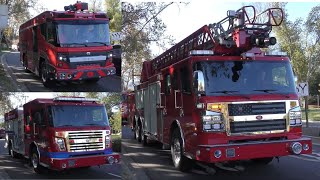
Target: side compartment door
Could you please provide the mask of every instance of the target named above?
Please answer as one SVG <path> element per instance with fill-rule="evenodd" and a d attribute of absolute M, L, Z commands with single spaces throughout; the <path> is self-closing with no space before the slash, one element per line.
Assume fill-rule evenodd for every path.
<path fill-rule="evenodd" d="M 161 117 L 159 113 L 160 109 L 160 89 L 161 85 L 160 84 L 160 80 L 149 85 L 149 94 L 150 104 L 149 102 L 150 110 L 150 132 L 154 135 L 159 135 L 158 130 L 161 126 L 162 117 Z"/>

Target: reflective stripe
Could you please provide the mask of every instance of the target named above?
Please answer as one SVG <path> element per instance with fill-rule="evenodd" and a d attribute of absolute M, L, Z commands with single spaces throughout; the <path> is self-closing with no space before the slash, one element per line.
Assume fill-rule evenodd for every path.
<path fill-rule="evenodd" d="M 86 62 L 97 61 L 106 60 L 107 58 L 107 56 L 84 56 L 80 57 L 71 57 L 70 60 L 71 64 L 73 62 Z"/>

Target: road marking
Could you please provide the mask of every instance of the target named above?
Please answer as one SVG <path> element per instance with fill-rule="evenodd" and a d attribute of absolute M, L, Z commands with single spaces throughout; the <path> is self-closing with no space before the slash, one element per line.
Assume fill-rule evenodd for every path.
<path fill-rule="evenodd" d="M 106 173 L 108 174 L 116 177 L 121 178 L 121 176 L 111 173 Z"/>

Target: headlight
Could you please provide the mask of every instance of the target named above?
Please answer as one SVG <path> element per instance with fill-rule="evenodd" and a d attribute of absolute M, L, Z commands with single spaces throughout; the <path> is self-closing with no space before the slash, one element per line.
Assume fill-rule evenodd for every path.
<path fill-rule="evenodd" d="M 289 111 L 289 116 L 290 126 L 300 126 L 302 125 L 302 121 L 301 118 L 302 120 L 301 110 L 299 106 L 294 108 L 290 110 Z"/>
<path fill-rule="evenodd" d="M 105 138 L 105 142 L 106 146 L 104 147 L 109 148 L 111 147 L 111 137 L 110 132 L 111 131 L 107 130 Z"/>
<path fill-rule="evenodd" d="M 223 131 L 224 129 L 224 125 L 222 117 L 222 115 L 206 115 L 202 117 L 203 123 L 203 130 L 206 131 Z"/>
<path fill-rule="evenodd" d="M 58 146 L 60 151 L 65 151 L 66 149 L 65 142 L 63 138 L 55 138 L 55 141 Z"/>
<path fill-rule="evenodd" d="M 66 54 L 58 53 L 57 56 L 58 60 L 63 61 L 67 61 L 68 59 L 67 55 Z"/>

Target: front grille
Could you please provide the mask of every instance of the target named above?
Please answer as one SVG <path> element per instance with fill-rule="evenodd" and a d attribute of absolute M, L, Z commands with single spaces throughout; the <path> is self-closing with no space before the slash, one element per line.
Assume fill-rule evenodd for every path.
<path fill-rule="evenodd" d="M 73 132 L 69 132 L 69 138 L 68 136 L 69 141 L 69 145 L 71 153 L 72 152 L 79 152 L 88 151 L 103 150 L 104 148 L 104 143 L 103 131 L 71 131 Z"/>
<path fill-rule="evenodd" d="M 229 104 L 228 106 L 229 116 L 237 116 L 252 115 L 271 114 L 285 114 L 286 112 L 286 107 L 285 102 L 273 102 L 271 103 L 257 103 L 237 104 Z"/>
<path fill-rule="evenodd" d="M 284 119 L 277 119 L 273 120 L 264 120 L 246 121 L 234 122 L 230 122 L 230 132 L 233 133 L 253 132 L 266 131 L 281 130 L 285 130 L 286 128 L 286 120 Z"/>

